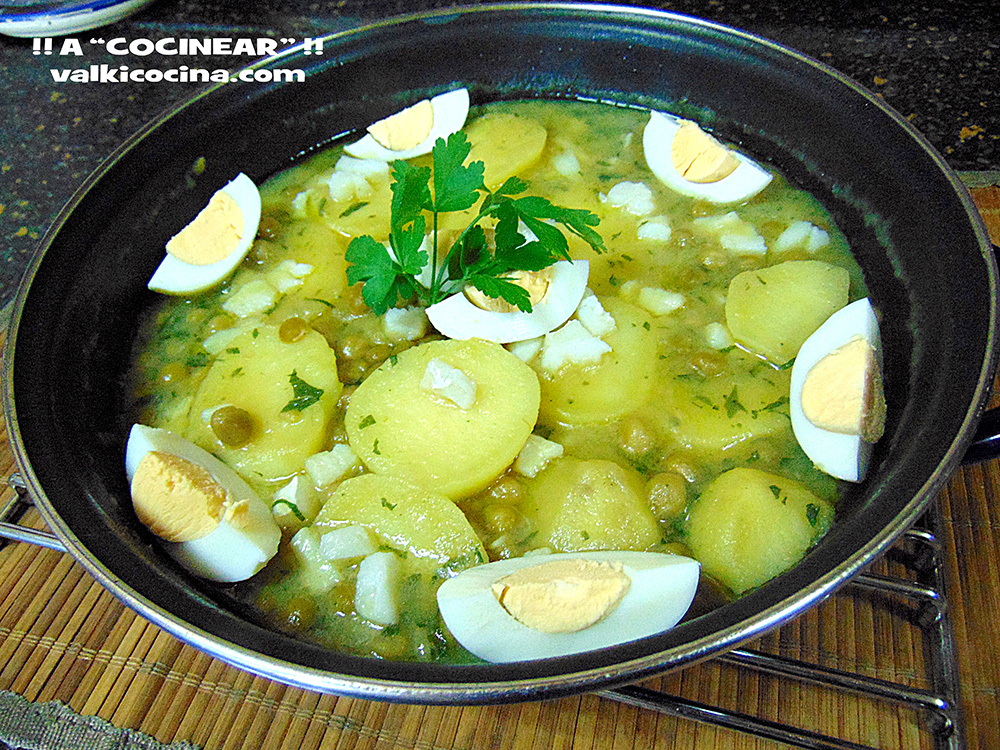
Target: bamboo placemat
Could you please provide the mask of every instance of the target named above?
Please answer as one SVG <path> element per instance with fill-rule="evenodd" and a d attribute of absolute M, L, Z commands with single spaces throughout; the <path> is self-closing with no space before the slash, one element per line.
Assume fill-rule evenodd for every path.
<path fill-rule="evenodd" d="M 785 746 L 588 695 L 526 704 L 479 707 L 430 707 L 395 705 L 318 694 L 256 677 L 198 652 L 134 614 L 101 588 L 69 555 L 14 542 L 0 549 L 0 690 L 16 693 L 37 704 L 58 700 L 80 715 L 100 717 L 116 727 L 135 729 L 163 743 L 186 741 L 208 749 L 260 748 L 266 750 L 365 748 L 433 750 L 452 748 L 676 748 L 761 749 Z M 948 591 L 955 630 L 969 748 L 1000 748 L 1000 656 L 995 645 L 1000 625 L 1000 461 L 960 469 L 940 497 Z M 920 716 L 907 709 L 710 661 L 643 683 L 654 689 L 881 748 L 928 748 L 933 745 Z M 864 595 L 839 594 L 748 647 L 928 690 L 923 637 L 901 609 Z M 1000 187 L 977 189 L 973 194 L 996 242 L 1000 243 Z M 4 433 L 0 447 L 0 476 L 8 477 L 15 468 Z M 45 525 L 31 510 L 22 523 L 39 528 Z M 893 563 L 880 559 L 873 572 L 893 573 Z M 0 498 L 5 503 L 13 490 L 5 489 Z"/>

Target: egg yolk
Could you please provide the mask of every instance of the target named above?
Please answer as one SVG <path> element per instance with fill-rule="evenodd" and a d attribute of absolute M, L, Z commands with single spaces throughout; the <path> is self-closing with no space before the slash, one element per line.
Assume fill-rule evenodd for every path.
<path fill-rule="evenodd" d="M 227 492 L 206 469 L 181 457 L 162 451 L 149 451 L 138 463 L 131 484 L 132 502 L 139 520 L 156 535 L 170 542 L 185 542 L 208 536 L 224 518 L 242 529 L 248 519 L 249 508 L 246 500 L 231 502 Z"/>
<path fill-rule="evenodd" d="M 168 241 L 166 249 L 169 254 L 183 262 L 199 266 L 208 265 L 225 259 L 238 245 L 242 236 L 244 223 L 242 213 L 235 199 L 227 193 L 220 190 L 214 194 L 206 207 L 183 229 Z"/>
<path fill-rule="evenodd" d="M 823 357 L 808 373 L 802 387 L 801 401 L 804 414 L 809 421 L 819 428 L 842 434 L 860 435 L 868 442 L 875 442 L 883 435 L 886 409 L 881 379 L 874 351 L 868 341 L 860 336 L 855 336 L 846 344 Z"/>
<path fill-rule="evenodd" d="M 693 122 L 686 121 L 681 124 L 674 137 L 671 149 L 673 166 L 686 180 L 697 183 L 707 183 L 716 182 L 728 176 L 740 165 L 738 159 L 717 140 L 705 132 Z"/>
<path fill-rule="evenodd" d="M 616 608 L 629 589 L 631 580 L 620 564 L 581 559 L 569 559 L 552 561 L 521 569 L 498 580 L 492 586 L 492 591 L 503 608 L 522 624 L 542 632 L 555 633 L 575 632 L 594 625 Z"/>
<path fill-rule="evenodd" d="M 508 276 L 510 280 L 527 291 L 532 308 L 544 299 L 551 284 L 552 266 L 540 271 L 516 271 Z M 502 299 L 490 297 L 475 287 L 468 287 L 465 291 L 466 297 L 475 305 L 481 309 L 491 312 L 513 312 L 519 310 L 516 306 Z"/>
<path fill-rule="evenodd" d="M 405 151 L 414 148 L 424 141 L 432 131 L 434 120 L 433 107 L 430 101 L 426 99 L 391 116 L 370 125 L 367 130 L 379 145 L 393 151 Z"/>

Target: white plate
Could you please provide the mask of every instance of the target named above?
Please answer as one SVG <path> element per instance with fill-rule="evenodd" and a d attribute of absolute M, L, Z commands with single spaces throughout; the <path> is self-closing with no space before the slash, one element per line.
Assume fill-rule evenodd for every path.
<path fill-rule="evenodd" d="M 116 22 L 142 8 L 154 0 L 95 0 L 91 2 L 66 2 L 44 3 L 30 2 L 5 6 L 4 13 L 0 18 L 0 34 L 17 37 L 47 37 L 73 34 Z"/>

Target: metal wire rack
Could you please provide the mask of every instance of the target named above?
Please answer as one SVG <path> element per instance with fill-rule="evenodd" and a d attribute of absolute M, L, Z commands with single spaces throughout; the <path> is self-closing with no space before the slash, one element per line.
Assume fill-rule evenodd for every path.
<path fill-rule="evenodd" d="M 923 638 L 930 689 L 918 689 L 907 685 L 758 651 L 737 649 L 715 658 L 721 662 L 787 679 L 809 683 L 829 690 L 851 692 L 912 709 L 926 719 L 924 726 L 936 750 L 962 750 L 966 749 L 959 701 L 958 669 L 953 630 L 947 602 L 940 544 L 937 533 L 940 523 L 938 510 L 935 505 L 914 529 L 907 532 L 890 553 L 912 574 L 906 577 L 864 573 L 852 580 L 839 595 L 850 595 L 859 589 L 874 593 L 882 606 L 897 606 L 900 600 L 914 608 L 914 622 Z M 879 749 L 762 718 L 712 706 L 637 686 L 601 691 L 602 697 L 666 714 L 725 728 L 811 750 L 875 750 Z"/>
<path fill-rule="evenodd" d="M 923 725 L 936 750 L 966 750 L 960 704 L 958 670 L 953 630 L 946 597 L 941 545 L 937 534 L 941 519 L 935 505 L 914 528 L 906 532 L 890 553 L 910 575 L 903 576 L 862 573 L 844 587 L 844 594 L 851 595 L 851 589 L 872 592 L 884 607 L 898 606 L 900 601 L 914 609 L 914 622 L 923 637 L 930 690 L 754 650 L 737 649 L 713 658 L 728 665 L 819 686 L 832 691 L 846 691 L 911 709 L 926 718 Z M 724 728 L 810 750 L 881 750 L 876 748 L 748 714 L 706 704 L 645 687 L 632 685 L 598 692 L 601 697 L 659 713 Z M 0 538 L 30 543 L 65 552 L 62 542 L 53 534 L 17 524 L 31 503 L 21 478 L 15 473 L 7 481 L 16 492 L 0 511 Z"/>

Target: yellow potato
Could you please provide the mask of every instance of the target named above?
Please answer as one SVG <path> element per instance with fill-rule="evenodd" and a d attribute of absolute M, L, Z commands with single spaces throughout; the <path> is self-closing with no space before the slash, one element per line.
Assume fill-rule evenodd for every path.
<path fill-rule="evenodd" d="M 758 367 L 764 372 L 753 375 L 748 372 L 726 373 L 721 376 L 702 378 L 695 376 L 666 382 L 655 398 L 656 408 L 651 414 L 658 433 L 665 439 L 674 439 L 683 446 L 701 452 L 722 452 L 749 440 L 790 430 L 788 399 L 790 370 L 775 370 L 762 364 Z"/>
<path fill-rule="evenodd" d="M 393 477 L 374 474 L 365 474 L 345 481 L 326 499 L 314 525 L 321 530 L 351 523 L 363 525 L 376 535 L 380 543 L 417 560 L 424 560 L 436 567 L 447 564 L 455 566 L 487 562 L 486 554 L 478 537 L 460 509 L 446 497 Z"/>
<path fill-rule="evenodd" d="M 515 459 L 536 424 L 539 401 L 539 383 L 530 367 L 498 345 L 473 338 L 467 341 L 445 340 L 418 345 L 385 362 L 360 385 L 351 397 L 344 422 L 352 449 L 372 472 L 396 476 L 454 499 L 468 496 L 486 487 Z M 430 361 L 436 359 L 461 371 L 475 383 L 475 402 L 466 410 L 421 385 Z"/>
<path fill-rule="evenodd" d="M 322 449 L 328 423 L 343 388 L 338 378 L 335 354 L 320 334 L 311 330 L 294 343 L 282 343 L 275 327 L 263 324 L 235 338 L 216 358 L 210 367 L 193 401 L 186 437 L 217 456 L 240 473 L 247 481 L 258 484 L 286 477 L 300 470 L 306 457 Z M 249 413 L 253 423 L 252 439 L 241 447 L 231 447 L 222 442 L 210 426 L 212 413 L 224 406 L 232 406 Z M 298 410 L 283 411 L 296 396 L 291 380 L 292 372 L 302 382 L 323 392 L 314 402 Z"/>
<path fill-rule="evenodd" d="M 380 178 L 371 182 L 371 192 L 363 198 L 353 198 L 342 201 L 329 201 L 322 206 L 322 215 L 331 228 L 348 238 L 370 235 L 377 241 L 383 242 L 389 237 L 392 195 L 391 188 L 391 178 Z"/>
<path fill-rule="evenodd" d="M 661 542 L 661 534 L 648 504 L 642 499 L 640 479 L 617 464 L 604 460 L 582 460 L 568 457 L 555 460 L 535 479 L 528 483 L 528 497 L 522 505 L 522 512 L 532 523 L 537 533 L 530 541 L 533 548 L 548 546 L 559 551 L 612 550 L 650 550 Z"/>
<path fill-rule="evenodd" d="M 800 483 L 778 475 L 747 468 L 736 468 L 719 476 L 705 488 L 690 510 L 688 525 L 688 543 L 694 555 L 702 564 L 704 572 L 739 594 L 762 584 L 796 564 L 817 539 L 825 533 L 833 520 L 834 510 L 830 504 L 814 495 Z"/>
<path fill-rule="evenodd" d="M 802 344 L 831 314 L 847 304 L 850 280 L 848 270 L 820 261 L 789 261 L 765 268 L 739 273 L 730 283 L 725 309 L 727 325 L 735 339 L 748 348 L 779 365 L 785 364 L 795 357 Z"/>
<path fill-rule="evenodd" d="M 317 298 L 329 301 L 341 295 L 347 286 L 346 269 L 347 265 L 344 255 L 348 243 L 341 236 L 326 226 L 317 222 L 299 221 L 289 225 L 277 242 L 286 247 L 288 256 L 296 262 L 313 266 L 313 271 L 304 277 L 302 285 L 294 289 L 294 295 L 301 298 Z"/>
<path fill-rule="evenodd" d="M 546 143 L 547 132 L 544 126 L 534 120 L 507 113 L 486 114 L 473 122 L 465 130 L 471 145 L 471 152 L 466 162 L 483 161 L 485 167 L 484 180 L 487 188 L 494 190 L 510 177 L 521 174 L 538 160 Z"/>
<path fill-rule="evenodd" d="M 617 329 L 603 337 L 613 350 L 603 355 L 597 363 L 589 365 L 572 365 L 555 376 L 542 376 L 541 421 L 546 424 L 581 424 L 605 421 L 622 415 L 642 405 L 648 398 L 652 387 L 657 349 L 657 339 L 650 316 L 639 308 L 616 297 L 601 298 L 602 305 L 615 318 Z"/>

